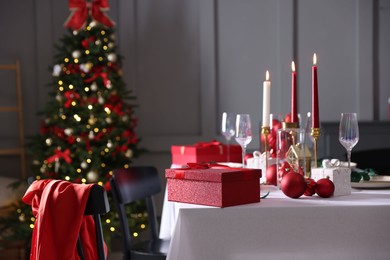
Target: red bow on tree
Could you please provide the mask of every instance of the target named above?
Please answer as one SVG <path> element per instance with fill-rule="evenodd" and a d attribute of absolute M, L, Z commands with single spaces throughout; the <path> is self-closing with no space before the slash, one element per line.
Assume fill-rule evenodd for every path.
<path fill-rule="evenodd" d="M 65 109 L 66 108 L 69 108 L 71 106 L 72 102 L 80 98 L 80 96 L 77 92 L 69 90 L 70 91 L 66 91 L 64 95 L 67 100 L 66 101 L 64 104 Z"/>
<path fill-rule="evenodd" d="M 64 151 L 62 151 L 56 148 L 55 150 L 55 154 L 51 156 L 47 159 L 48 163 L 51 163 L 61 158 L 65 160 L 68 164 L 72 162 L 71 158 L 70 157 L 70 151 L 71 150 L 67 149 Z"/>
<path fill-rule="evenodd" d="M 70 28 L 74 30 L 78 30 L 82 29 L 85 24 L 88 17 L 89 16 L 94 20 L 106 26 L 106 27 L 110 27 L 114 26 L 114 22 L 103 12 L 109 10 L 108 0 L 95 0 L 91 2 L 87 2 L 86 0 L 69 0 L 69 8 L 72 13 L 70 15 L 65 23 L 64 27 Z"/>

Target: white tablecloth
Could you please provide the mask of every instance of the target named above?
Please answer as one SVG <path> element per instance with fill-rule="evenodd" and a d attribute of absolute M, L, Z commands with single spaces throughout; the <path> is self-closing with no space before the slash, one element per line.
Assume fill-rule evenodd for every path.
<path fill-rule="evenodd" d="M 291 199 L 284 196 L 282 192 L 268 186 L 262 186 L 263 190 L 272 189 L 270 196 L 258 203 L 225 208 L 219 208 L 165 201 L 160 237 L 168 237 L 172 234 L 168 260 L 190 260 L 269 259 L 380 259 L 390 259 L 390 190 L 354 190 L 350 196 L 342 196 L 325 199 L 317 197 L 302 197 L 298 199 Z"/>

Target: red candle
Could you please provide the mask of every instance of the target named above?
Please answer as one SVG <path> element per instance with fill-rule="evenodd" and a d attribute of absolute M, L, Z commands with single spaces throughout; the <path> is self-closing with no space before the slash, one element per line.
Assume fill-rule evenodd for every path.
<path fill-rule="evenodd" d="M 298 123 L 297 104 L 297 94 L 296 81 L 296 77 L 295 64 L 293 60 L 291 64 L 292 72 L 292 80 L 291 105 L 291 122 L 294 123 Z"/>
<path fill-rule="evenodd" d="M 317 57 L 315 53 L 314 53 L 313 57 L 312 76 L 312 128 L 319 128 L 319 111 L 318 92 L 318 86 L 317 71 L 317 67 L 316 65 L 317 61 Z"/>

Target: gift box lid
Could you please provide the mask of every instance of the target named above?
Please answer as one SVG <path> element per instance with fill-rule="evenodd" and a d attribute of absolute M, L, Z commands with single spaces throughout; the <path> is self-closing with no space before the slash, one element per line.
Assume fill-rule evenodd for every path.
<path fill-rule="evenodd" d="M 191 155 L 199 154 L 212 153 L 221 154 L 221 155 L 226 153 L 227 147 L 226 145 L 216 141 L 212 141 L 210 142 L 201 142 L 190 145 L 172 145 L 171 148 L 171 153 L 174 154 L 193 154 Z M 241 146 L 237 145 L 230 145 L 230 148 L 231 152 L 238 150 L 241 151 Z"/>
<path fill-rule="evenodd" d="M 193 180 L 209 182 L 229 182 L 245 180 L 243 181 L 258 179 L 261 177 L 261 169 L 233 168 L 211 168 L 203 169 L 181 168 L 176 169 L 166 169 L 165 174 L 166 178 L 171 179 L 178 179 Z"/>

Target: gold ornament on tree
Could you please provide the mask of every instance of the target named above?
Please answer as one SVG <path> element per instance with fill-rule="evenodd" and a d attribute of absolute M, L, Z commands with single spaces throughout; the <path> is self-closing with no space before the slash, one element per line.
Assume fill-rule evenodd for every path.
<path fill-rule="evenodd" d="M 88 182 L 93 183 L 93 182 L 97 182 L 98 180 L 99 175 L 98 174 L 95 170 L 92 170 L 88 172 L 86 176 Z"/>

